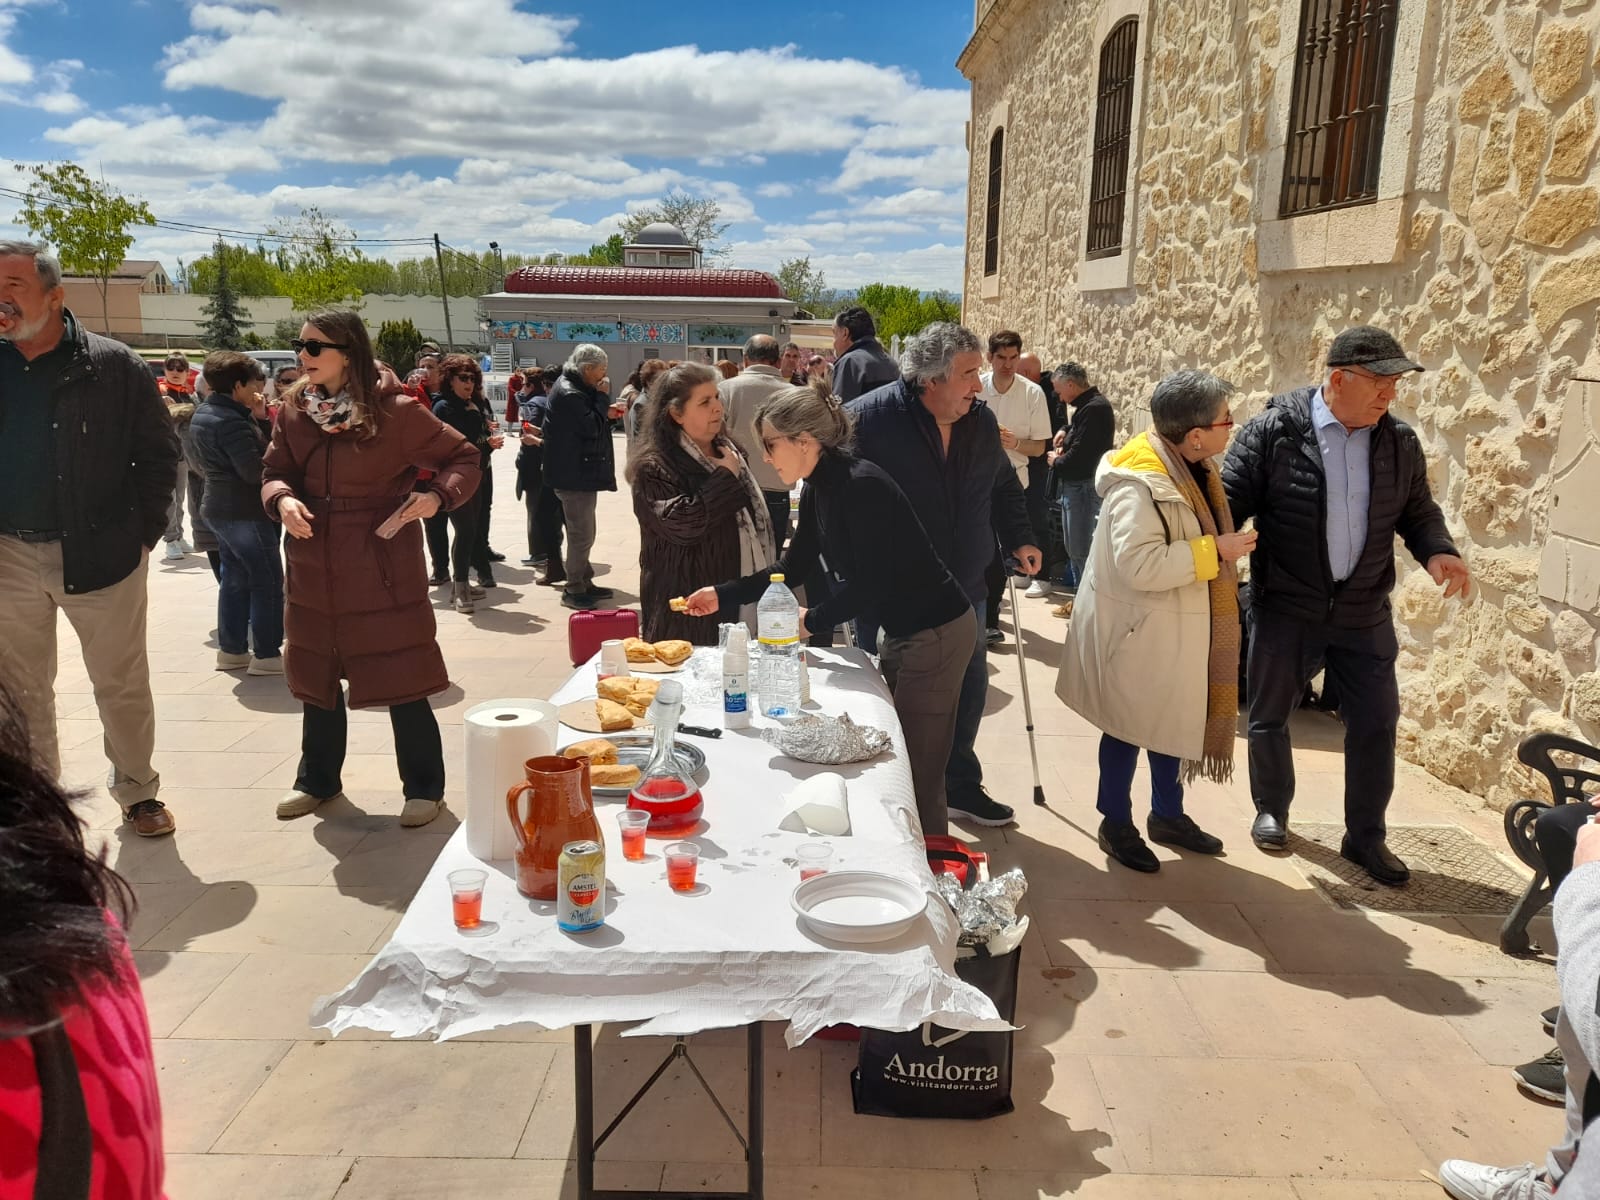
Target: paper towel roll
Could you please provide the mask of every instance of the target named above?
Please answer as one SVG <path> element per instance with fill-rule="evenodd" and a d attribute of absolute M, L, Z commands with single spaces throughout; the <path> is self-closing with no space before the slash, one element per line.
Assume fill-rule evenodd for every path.
<path fill-rule="evenodd" d="M 559 721 L 556 707 L 542 700 L 510 697 L 473 706 L 464 716 L 465 744 L 466 836 L 469 853 L 483 861 L 506 860 L 514 857 L 517 842 L 504 803 L 510 786 L 525 778 L 523 764 L 527 759 L 554 753 Z"/>
<path fill-rule="evenodd" d="M 847 805 L 847 788 L 844 780 L 836 775 L 818 775 L 804 781 L 786 797 L 789 810 L 779 824 L 780 829 L 792 832 L 808 832 L 834 836 L 850 835 L 851 828 Z"/>

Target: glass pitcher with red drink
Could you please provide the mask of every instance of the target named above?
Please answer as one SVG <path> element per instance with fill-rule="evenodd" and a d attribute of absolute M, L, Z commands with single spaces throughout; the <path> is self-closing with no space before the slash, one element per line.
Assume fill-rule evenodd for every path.
<path fill-rule="evenodd" d="M 654 727 L 654 746 L 651 759 L 630 794 L 628 808 L 649 813 L 648 836 L 680 838 L 696 831 L 704 810 L 699 787 L 685 770 L 675 751 L 675 736 L 683 706 L 682 684 L 673 680 L 663 680 L 646 716 Z"/>

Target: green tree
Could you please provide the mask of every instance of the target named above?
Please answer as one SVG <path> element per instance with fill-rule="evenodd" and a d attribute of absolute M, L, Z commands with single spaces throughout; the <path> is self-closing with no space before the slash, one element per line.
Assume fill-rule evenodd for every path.
<path fill-rule="evenodd" d="M 776 273 L 776 279 L 785 296 L 798 304 L 804 309 L 816 313 L 828 306 L 835 294 L 827 288 L 824 272 L 811 266 L 809 256 L 786 260 L 780 264 Z"/>
<path fill-rule="evenodd" d="M 109 280 L 123 261 L 134 239 L 129 226 L 154 224 L 154 215 L 143 200 L 123 194 L 102 182 L 96 182 L 77 164 L 65 162 L 55 164 L 17 165 L 18 170 L 33 177 L 26 188 L 19 219 L 30 232 L 53 245 L 66 272 L 94 277 L 100 292 L 106 331 L 110 331 L 108 296 Z"/>
<path fill-rule="evenodd" d="M 957 321 L 960 317 L 960 302 L 949 292 L 923 293 L 909 286 L 874 283 L 858 289 L 854 302 L 865 308 L 873 315 L 879 337 L 886 340 L 895 336 L 907 336 L 917 333 L 928 324 L 938 321 Z"/>
<path fill-rule="evenodd" d="M 228 258 L 223 252 L 223 245 L 219 238 L 215 257 L 216 269 L 214 284 L 209 300 L 200 312 L 205 319 L 201 332 L 202 343 L 213 350 L 240 350 L 246 348 L 246 332 L 243 327 L 249 320 L 249 313 L 239 304 L 239 298 L 232 285 Z"/>
<path fill-rule="evenodd" d="M 721 205 L 711 197 L 696 197 L 681 189 L 675 189 L 665 195 L 655 204 L 638 210 L 625 219 L 621 235 L 625 244 L 633 242 L 640 231 L 649 224 L 665 221 L 679 228 L 691 242 L 699 246 L 706 261 L 717 261 L 725 258 L 730 251 L 720 243 L 732 223 L 721 220 Z"/>
<path fill-rule="evenodd" d="M 220 265 L 225 260 L 231 284 L 236 294 L 245 297 L 284 295 L 282 273 L 273 257 L 260 245 L 252 249 L 219 241 L 212 253 L 196 259 L 186 270 L 187 289 L 194 294 L 209 294 L 213 292 Z"/>
<path fill-rule="evenodd" d="M 384 259 L 361 257 L 351 264 L 350 278 L 362 294 L 395 294 L 399 287 L 398 271 L 395 265 Z"/>
<path fill-rule="evenodd" d="M 592 244 L 587 252 L 565 256 L 565 265 L 592 266 L 624 266 L 624 240 L 622 234 L 614 234 L 604 242 Z M 508 263 L 508 271 L 512 269 Z"/>
<path fill-rule="evenodd" d="M 299 337 L 301 328 L 304 322 L 299 316 L 285 317 L 275 322 L 269 345 L 262 348 L 281 349 L 289 349 L 291 341 Z"/>
<path fill-rule="evenodd" d="M 354 232 L 313 205 L 292 222 L 269 226 L 268 233 L 284 241 L 278 253 L 280 267 L 283 271 L 283 293 L 290 298 L 296 311 L 308 312 L 331 307 L 358 307 L 363 292 L 357 281 L 357 273 L 364 256 L 353 246 Z"/>
<path fill-rule="evenodd" d="M 381 325 L 375 341 L 375 352 L 380 359 L 387 363 L 403 378 L 414 364 L 417 355 L 425 339 L 410 319 L 397 321 L 384 321 Z"/>

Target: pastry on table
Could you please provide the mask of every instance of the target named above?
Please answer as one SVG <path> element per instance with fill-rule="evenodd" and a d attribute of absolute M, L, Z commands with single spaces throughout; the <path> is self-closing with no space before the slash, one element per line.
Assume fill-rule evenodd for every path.
<path fill-rule="evenodd" d="M 631 729 L 634 723 L 634 715 L 628 708 L 611 700 L 597 696 L 595 703 L 596 714 L 602 731 L 608 732 Z"/>
<path fill-rule="evenodd" d="M 631 686 L 630 690 L 632 695 L 644 695 L 648 700 L 653 700 L 660 686 L 660 680 L 652 678 L 638 677 L 629 677 Z"/>
<path fill-rule="evenodd" d="M 692 644 L 687 641 L 679 639 L 670 639 L 654 643 L 652 649 L 659 661 L 674 666 L 683 662 L 691 656 L 693 648 Z"/>
<path fill-rule="evenodd" d="M 596 764 L 591 761 L 590 772 L 591 787 L 630 787 L 637 783 L 643 774 L 639 766 L 630 764 Z"/>
<path fill-rule="evenodd" d="M 657 661 L 657 655 L 653 645 L 635 636 L 623 640 L 623 648 L 628 662 L 652 662 Z"/>
<path fill-rule="evenodd" d="M 599 697 L 621 704 L 625 704 L 634 691 L 635 680 L 631 677 L 623 676 L 613 676 L 598 681 L 596 690 Z"/>
<path fill-rule="evenodd" d="M 608 739 L 600 738 L 591 738 L 570 745 L 561 749 L 558 753 L 562 756 L 572 758 L 584 757 L 589 760 L 592 767 L 618 763 L 618 752 L 615 744 Z"/>

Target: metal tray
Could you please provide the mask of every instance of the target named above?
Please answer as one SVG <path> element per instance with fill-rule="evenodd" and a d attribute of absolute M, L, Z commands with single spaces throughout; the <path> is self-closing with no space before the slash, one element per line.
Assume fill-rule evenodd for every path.
<path fill-rule="evenodd" d="M 648 764 L 654 747 L 654 733 L 630 732 L 623 732 L 599 735 L 617 746 L 618 763 L 638 766 L 641 770 Z M 682 740 L 675 740 L 674 749 L 682 768 L 699 782 L 704 782 L 702 775 L 706 767 L 705 755 L 699 747 Z M 592 786 L 592 793 L 597 796 L 626 798 L 631 793 L 631 786 Z"/>

